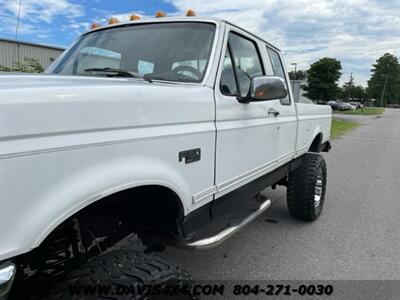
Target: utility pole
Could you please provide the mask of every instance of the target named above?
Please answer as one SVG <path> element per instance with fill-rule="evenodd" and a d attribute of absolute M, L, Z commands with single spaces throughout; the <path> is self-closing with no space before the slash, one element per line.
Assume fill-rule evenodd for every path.
<path fill-rule="evenodd" d="M 350 100 L 353 101 L 352 91 L 353 85 L 353 73 L 350 73 L 349 89 L 348 92 L 348 100 L 352 99 Z"/>
<path fill-rule="evenodd" d="M 383 88 L 380 104 L 382 106 L 384 106 L 384 97 L 386 89 L 388 78 L 388 64 L 386 64 L 385 69 L 385 82 Z"/>
<path fill-rule="evenodd" d="M 388 73 L 387 75 L 386 73 L 385 78 L 386 76 L 385 81 L 382 93 L 381 100 L 380 102 L 381 106 L 384 106 L 384 102 L 383 104 L 385 92 L 387 84 L 388 78 Z"/>

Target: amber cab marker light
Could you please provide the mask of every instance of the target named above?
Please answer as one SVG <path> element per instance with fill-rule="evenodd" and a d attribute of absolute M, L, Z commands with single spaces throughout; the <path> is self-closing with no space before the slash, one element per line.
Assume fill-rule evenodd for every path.
<path fill-rule="evenodd" d="M 131 14 L 130 21 L 140 20 L 142 18 L 138 15 L 132 15 Z"/>
<path fill-rule="evenodd" d="M 102 27 L 99 25 L 101 24 L 96 23 L 92 23 L 94 24 L 91 24 L 90 29 L 94 29 Z"/>
<path fill-rule="evenodd" d="M 196 14 L 194 10 L 190 9 L 188 11 L 187 9 L 186 16 L 188 17 L 192 17 L 196 16 Z"/>
<path fill-rule="evenodd" d="M 166 17 L 166 13 L 162 11 L 157 11 L 155 15 L 156 18 Z"/>
<path fill-rule="evenodd" d="M 113 17 L 112 17 L 108 20 L 108 24 L 111 24 L 109 25 L 114 24 L 120 23 L 119 22 L 119 20 Z"/>

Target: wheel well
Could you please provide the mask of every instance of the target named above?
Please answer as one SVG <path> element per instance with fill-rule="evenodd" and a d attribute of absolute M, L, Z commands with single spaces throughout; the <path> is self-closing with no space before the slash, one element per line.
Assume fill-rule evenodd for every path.
<path fill-rule="evenodd" d="M 132 188 L 118 192 L 103 198 L 87 206 L 59 224 L 44 240 L 38 247 L 15 258 L 15 262 L 19 265 L 23 273 L 21 280 L 33 283 L 33 286 L 56 282 L 62 279 L 68 271 L 82 264 L 91 258 L 103 253 L 125 238 L 133 233 L 137 233 L 149 249 L 153 246 L 151 240 L 145 241 L 147 237 L 139 232 L 147 230 L 152 230 L 173 235 L 180 234 L 183 217 L 183 207 L 178 195 L 168 188 L 156 185 L 149 185 Z"/>
<path fill-rule="evenodd" d="M 308 151 L 311 152 L 319 153 L 321 149 L 322 137 L 322 133 L 319 133 L 314 139 Z"/>
<path fill-rule="evenodd" d="M 182 204 L 177 194 L 168 188 L 156 185 L 149 185 L 136 187 L 121 191 L 106 197 L 96 202 L 77 214 L 82 214 L 86 209 L 100 213 L 112 213 L 123 218 L 134 228 L 141 227 L 145 227 L 157 230 L 173 232 L 177 233 L 178 227 L 178 221 L 183 219 L 183 209 Z"/>
<path fill-rule="evenodd" d="M 44 240 L 38 248 L 45 244 L 47 240 L 51 239 L 55 232 L 60 228 L 71 222 L 71 220 L 78 220 L 81 228 L 90 228 L 90 232 L 97 232 L 93 236 L 108 236 L 112 235 L 121 236 L 131 233 L 136 233 L 142 229 L 152 230 L 175 235 L 180 234 L 182 221 L 184 216 L 182 203 L 178 195 L 173 191 L 166 187 L 157 185 L 146 185 L 123 190 L 100 199 L 77 212 L 57 226 Z"/>

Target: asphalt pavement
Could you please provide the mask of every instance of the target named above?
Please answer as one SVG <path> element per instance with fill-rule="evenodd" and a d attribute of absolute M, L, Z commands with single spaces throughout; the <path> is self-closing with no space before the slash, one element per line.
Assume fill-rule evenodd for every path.
<path fill-rule="evenodd" d="M 400 110 L 387 109 L 381 117 L 364 118 L 362 126 L 342 137 L 334 140 L 331 152 L 324 154 L 328 168 L 328 180 L 327 191 L 323 213 L 319 219 L 311 224 L 295 220 L 289 215 L 286 205 L 286 189 L 282 187 L 275 190 L 268 189 L 263 193 L 273 201 L 272 207 L 256 220 L 217 248 L 206 250 L 192 251 L 169 248 L 159 255 L 166 260 L 176 264 L 189 271 L 196 280 L 344 280 L 400 279 Z"/>

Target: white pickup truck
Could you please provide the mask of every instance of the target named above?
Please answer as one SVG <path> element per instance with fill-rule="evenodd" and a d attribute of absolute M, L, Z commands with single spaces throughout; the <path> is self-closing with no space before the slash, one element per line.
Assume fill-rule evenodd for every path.
<path fill-rule="evenodd" d="M 288 208 L 293 217 L 307 221 L 317 220 L 323 207 L 326 185 L 326 164 L 319 152 L 330 150 L 331 110 L 329 106 L 294 103 L 287 73 L 279 50 L 264 40 L 229 22 L 212 18 L 186 17 L 139 20 L 97 28 L 84 34 L 70 47 L 42 75 L 0 75 L 0 298 L 67 298 L 69 284 L 78 282 L 89 283 L 108 282 L 113 286 L 118 282 L 162 284 L 172 281 L 193 282 L 187 273 L 147 254 L 171 246 L 192 249 L 207 248 L 218 244 L 270 207 L 271 201 L 260 194 L 267 186 L 286 185 Z M 130 234 L 136 234 L 147 247 L 146 253 L 123 250 L 106 251 Z M 142 299 L 137 295 L 128 299 Z"/>

